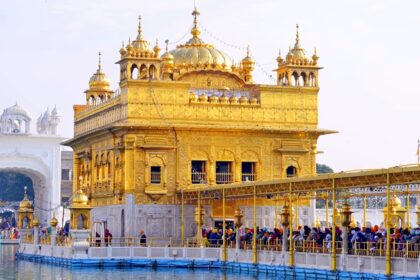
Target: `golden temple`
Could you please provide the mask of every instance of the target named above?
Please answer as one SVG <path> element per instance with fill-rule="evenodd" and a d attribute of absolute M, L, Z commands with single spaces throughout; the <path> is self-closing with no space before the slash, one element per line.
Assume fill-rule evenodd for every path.
<path fill-rule="evenodd" d="M 232 184 L 249 181 L 272 180 L 296 176 L 310 176 L 316 173 L 317 140 L 319 136 L 335 132 L 318 128 L 318 72 L 320 68 L 316 51 L 310 58 L 301 46 L 298 25 L 294 45 L 284 58 L 279 54 L 277 58 L 276 84 L 259 84 L 254 82 L 253 73 L 255 62 L 248 47 L 246 55 L 237 65 L 228 55 L 202 40 L 198 21 L 199 11 L 194 8 L 191 39 L 172 50 L 168 49 L 168 40 L 163 55 L 157 41 L 154 47 L 144 38 L 140 17 L 137 37 L 121 47 L 119 90 L 114 92 L 99 60 L 99 67 L 90 80 L 86 95 L 86 105 L 74 105 L 74 138 L 65 143 L 74 149 L 74 191 L 83 190 L 89 197 L 91 207 L 99 207 L 124 204 L 128 194 L 134 195 L 135 205 L 179 205 L 176 192 L 193 188 L 210 189 L 217 185 Z M 227 211 L 227 216 L 232 217 L 238 202 L 233 201 Z M 220 216 L 220 203 L 213 202 L 213 216 Z"/>

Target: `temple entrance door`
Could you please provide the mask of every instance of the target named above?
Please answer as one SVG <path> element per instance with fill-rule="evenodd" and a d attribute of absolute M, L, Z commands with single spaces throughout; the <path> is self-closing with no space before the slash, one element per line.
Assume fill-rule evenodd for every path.
<path fill-rule="evenodd" d="M 223 225 L 223 220 L 215 220 L 214 223 L 214 228 L 221 229 L 222 229 Z M 226 228 L 230 228 L 233 229 L 234 227 L 234 221 L 232 220 L 225 220 L 226 226 Z"/>

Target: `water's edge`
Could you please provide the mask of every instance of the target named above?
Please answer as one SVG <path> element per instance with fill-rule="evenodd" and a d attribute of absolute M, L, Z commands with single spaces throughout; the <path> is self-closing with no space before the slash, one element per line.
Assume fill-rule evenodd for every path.
<path fill-rule="evenodd" d="M 145 258 L 125 259 L 73 259 L 53 257 L 39 256 L 21 253 L 16 253 L 15 257 L 19 260 L 63 266 L 71 268 L 122 268 L 139 267 L 162 268 L 213 269 L 249 273 L 259 273 L 271 275 L 281 275 L 287 277 L 298 278 L 335 279 L 355 279 L 378 280 L 384 279 L 419 280 L 420 276 L 414 277 L 407 277 L 395 275 L 388 277 L 384 275 L 376 274 L 338 271 L 334 272 L 330 271 L 310 268 L 294 267 L 259 264 L 232 262 L 186 259 L 181 260 L 177 259 L 149 259 Z"/>

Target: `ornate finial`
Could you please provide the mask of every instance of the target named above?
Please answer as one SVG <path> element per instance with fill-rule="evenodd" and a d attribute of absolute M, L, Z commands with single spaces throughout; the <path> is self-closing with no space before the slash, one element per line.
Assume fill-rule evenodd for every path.
<path fill-rule="evenodd" d="M 296 24 L 296 37 L 295 48 L 300 48 L 300 44 L 299 31 L 299 26 L 300 25 Z"/>
<path fill-rule="evenodd" d="M 99 52 L 98 55 L 98 70 L 101 71 L 101 52 Z"/>
<path fill-rule="evenodd" d="M 138 41 L 142 39 L 142 31 L 141 20 L 141 16 L 139 16 L 138 19 L 139 19 L 138 28 L 138 32 L 137 39 Z"/>
<path fill-rule="evenodd" d="M 124 41 L 122 41 L 122 48 L 126 47 L 125 46 Z"/>
<path fill-rule="evenodd" d="M 167 53 L 168 51 L 169 40 L 167 40 L 169 39 L 165 40 L 166 47 L 165 48 Z"/>
<path fill-rule="evenodd" d="M 247 57 L 251 56 L 250 55 L 250 45 L 248 45 L 247 48 Z"/>
<path fill-rule="evenodd" d="M 158 56 L 161 49 L 160 48 L 158 43 L 158 39 L 156 37 L 156 44 L 154 48 L 153 49 L 155 53 L 156 56 Z"/>
<path fill-rule="evenodd" d="M 196 7 L 195 7 L 193 12 L 192 13 L 193 17 L 194 15 L 194 19 L 193 23 L 194 23 L 193 27 L 191 31 L 191 34 L 195 37 L 199 36 L 201 32 L 199 31 L 198 26 L 198 22 L 197 18 L 200 14 L 200 13 Z"/>
<path fill-rule="evenodd" d="M 27 200 L 28 199 L 27 196 L 27 186 L 24 186 L 24 199 Z"/>

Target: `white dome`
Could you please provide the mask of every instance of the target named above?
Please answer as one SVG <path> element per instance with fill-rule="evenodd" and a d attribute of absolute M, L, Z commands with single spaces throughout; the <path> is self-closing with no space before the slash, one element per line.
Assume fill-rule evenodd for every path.
<path fill-rule="evenodd" d="M 14 106 L 7 108 L 3 111 L 3 113 L 1 117 L 1 119 L 4 119 L 8 117 L 9 116 L 21 116 L 31 120 L 31 118 L 27 111 L 25 110 L 20 106 L 16 103 Z"/>

